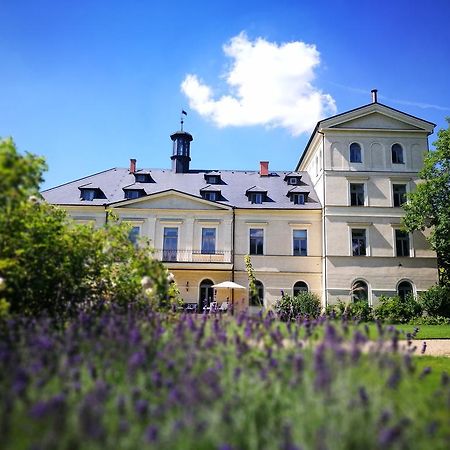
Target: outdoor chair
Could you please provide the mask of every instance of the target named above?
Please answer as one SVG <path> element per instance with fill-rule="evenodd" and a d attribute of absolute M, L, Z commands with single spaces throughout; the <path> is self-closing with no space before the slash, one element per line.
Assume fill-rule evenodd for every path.
<path fill-rule="evenodd" d="M 227 312 L 229 307 L 229 303 L 226 301 L 222 303 L 218 309 L 218 310 L 220 313 Z"/>
<path fill-rule="evenodd" d="M 216 312 L 218 308 L 217 302 L 216 301 L 212 301 L 209 306 L 204 307 L 204 312 L 208 313 Z"/>

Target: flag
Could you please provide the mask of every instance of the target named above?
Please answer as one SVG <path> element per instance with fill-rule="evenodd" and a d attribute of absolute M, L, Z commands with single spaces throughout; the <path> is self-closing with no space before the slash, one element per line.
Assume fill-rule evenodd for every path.
<path fill-rule="evenodd" d="M 184 110 L 182 110 L 182 114 L 186 115 L 187 117 L 187 112 Z"/>

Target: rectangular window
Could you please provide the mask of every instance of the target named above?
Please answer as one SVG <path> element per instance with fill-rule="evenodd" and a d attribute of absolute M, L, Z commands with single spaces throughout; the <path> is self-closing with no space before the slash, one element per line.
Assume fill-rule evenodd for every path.
<path fill-rule="evenodd" d="M 302 205 L 305 204 L 305 195 L 303 194 L 299 194 L 297 193 L 292 195 L 293 203 L 296 204 Z"/>
<path fill-rule="evenodd" d="M 133 226 L 130 231 L 128 237 L 131 242 L 135 245 L 137 245 L 140 234 L 140 227 L 138 226 Z"/>
<path fill-rule="evenodd" d="M 178 234 L 178 228 L 174 227 L 164 227 L 163 248 L 163 261 L 177 261 Z"/>
<path fill-rule="evenodd" d="M 255 193 L 251 194 L 251 203 L 254 204 L 262 204 L 263 200 L 263 194 L 261 193 Z"/>
<path fill-rule="evenodd" d="M 395 230 L 395 232 L 396 256 L 401 257 L 409 257 L 410 255 L 410 249 L 409 234 L 401 230 Z"/>
<path fill-rule="evenodd" d="M 293 230 L 293 255 L 296 256 L 307 256 L 307 230 Z"/>
<path fill-rule="evenodd" d="M 365 229 L 352 229 L 352 252 L 353 256 L 366 256 L 367 252 L 366 231 Z"/>
<path fill-rule="evenodd" d="M 209 191 L 211 192 L 204 192 L 203 195 L 204 199 L 212 201 L 217 201 L 218 197 L 218 193 L 214 191 Z"/>
<path fill-rule="evenodd" d="M 264 253 L 264 230 L 262 229 L 250 229 L 250 255 L 263 255 Z"/>
<path fill-rule="evenodd" d="M 125 197 L 128 199 L 136 199 L 141 197 L 141 192 L 143 191 L 137 190 L 126 190 L 125 193 Z"/>
<path fill-rule="evenodd" d="M 204 254 L 213 254 L 215 253 L 216 245 L 216 229 L 214 228 L 202 228 L 202 240 L 201 253 Z"/>
<path fill-rule="evenodd" d="M 351 206 L 364 206 L 364 184 L 362 183 L 350 183 L 350 194 Z"/>
<path fill-rule="evenodd" d="M 402 184 L 393 184 L 393 201 L 394 207 L 401 207 L 406 201 L 406 185 Z"/>
<path fill-rule="evenodd" d="M 297 178 L 293 177 L 290 177 L 289 180 L 289 184 L 294 185 L 298 184 L 297 183 Z"/>
<path fill-rule="evenodd" d="M 88 201 L 92 201 L 95 197 L 96 192 L 95 189 L 82 189 L 81 192 L 81 199 L 84 200 Z"/>

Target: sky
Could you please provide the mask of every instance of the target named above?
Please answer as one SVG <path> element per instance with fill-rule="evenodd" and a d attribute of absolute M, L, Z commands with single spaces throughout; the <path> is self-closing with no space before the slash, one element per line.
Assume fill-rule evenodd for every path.
<path fill-rule="evenodd" d="M 293 170 L 317 121 L 328 116 L 371 103 L 370 89 L 378 88 L 380 102 L 435 123 L 438 129 L 447 127 L 446 117 L 450 116 L 450 0 L 371 0 L 284 0 L 148 1 L 82 0 L 0 0 L 0 137 L 12 136 L 21 152 L 28 151 L 45 157 L 49 168 L 45 175 L 44 189 L 114 167 L 129 167 L 129 158 L 136 158 L 138 168 L 170 168 L 171 142 L 169 135 L 180 128 L 180 110 L 186 110 L 184 129 L 195 137 L 191 145 L 191 169 L 259 169 L 259 160 L 269 160 L 271 170 Z"/>

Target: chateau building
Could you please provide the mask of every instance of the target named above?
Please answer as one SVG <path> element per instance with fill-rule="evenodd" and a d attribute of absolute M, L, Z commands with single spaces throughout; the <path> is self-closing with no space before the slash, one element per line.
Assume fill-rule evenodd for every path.
<path fill-rule="evenodd" d="M 173 133 L 172 168 L 166 170 L 140 168 L 132 158 L 128 168 L 113 168 L 42 192 L 46 201 L 63 206 L 76 221 L 101 226 L 106 222 L 106 209 L 112 209 L 120 219 L 131 224 L 130 239 L 137 242 L 140 236 L 149 239 L 155 250 L 155 257 L 163 261 L 174 275 L 185 303 L 198 304 L 199 311 L 223 292 L 215 292 L 211 285 L 230 280 L 248 286 L 244 256 L 249 253 L 257 280 L 258 298 L 249 299 L 237 290 L 234 295 L 237 308 L 269 306 L 284 293 L 294 294 L 303 290 L 315 292 L 322 298 L 324 305 L 341 300 L 361 298 L 374 303 L 380 295 L 416 293 L 426 289 L 437 281 L 436 257 L 420 231 L 409 236 L 401 230 L 400 225 L 406 193 L 414 189 L 434 124 L 378 103 L 375 90 L 372 103 L 321 121 L 317 125 L 295 170 L 271 172 L 267 161 L 261 161 L 259 171 L 223 170 L 196 170 L 190 168 L 192 135 L 182 130 Z"/>

